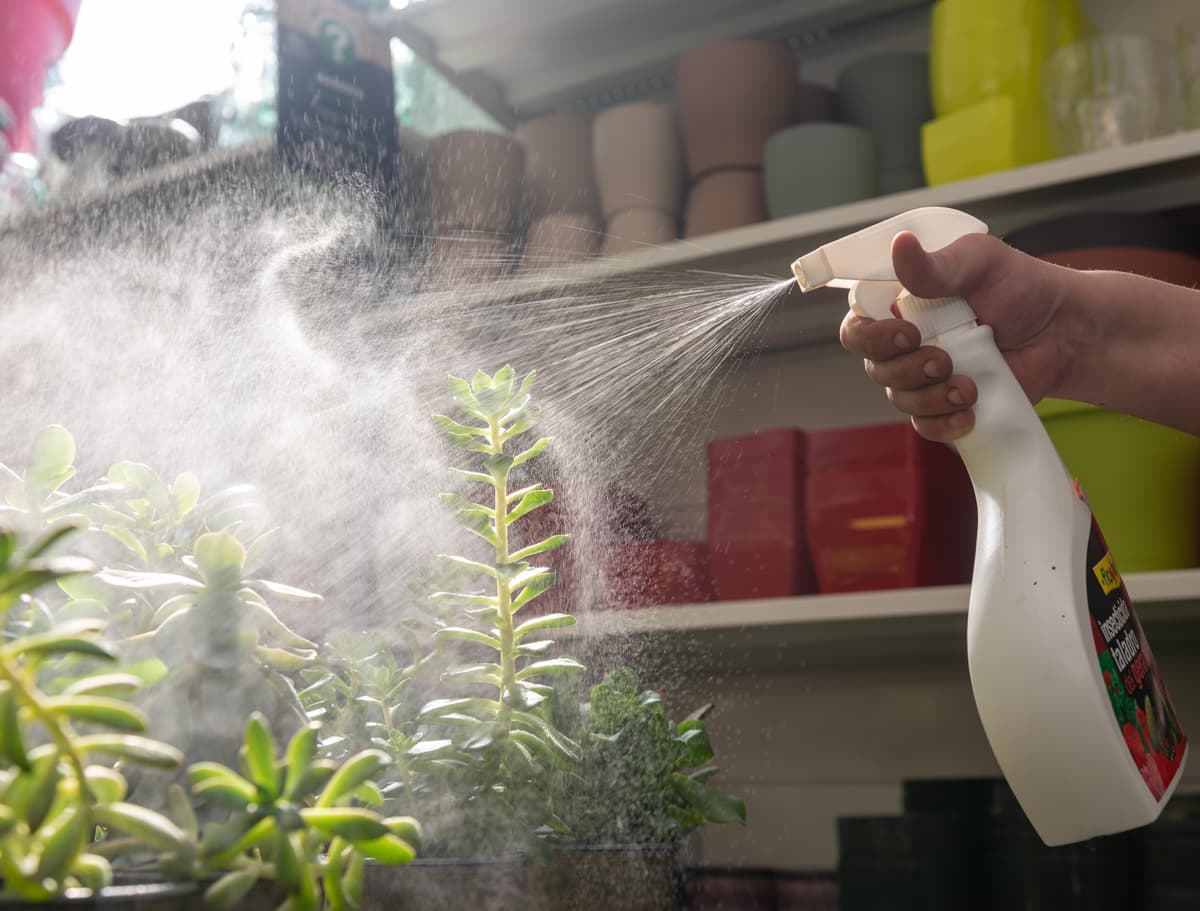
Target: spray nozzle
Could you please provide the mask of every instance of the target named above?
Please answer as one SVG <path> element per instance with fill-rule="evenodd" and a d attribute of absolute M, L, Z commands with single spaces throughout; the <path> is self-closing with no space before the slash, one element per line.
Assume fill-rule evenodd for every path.
<path fill-rule="evenodd" d="M 891 304 L 901 297 L 903 314 L 907 319 L 919 312 L 931 312 L 934 305 L 945 307 L 951 300 L 925 301 L 909 296 L 895 275 L 891 255 L 891 244 L 897 234 L 907 231 L 913 233 L 925 249 L 938 249 L 967 234 L 988 232 L 986 224 L 965 212 L 945 207 L 924 207 L 910 210 L 829 243 L 797 259 L 791 266 L 800 289 L 805 292 L 824 286 L 849 288 L 849 305 L 859 315 L 875 319 L 891 318 Z M 966 307 L 959 299 L 951 299 L 957 304 Z"/>

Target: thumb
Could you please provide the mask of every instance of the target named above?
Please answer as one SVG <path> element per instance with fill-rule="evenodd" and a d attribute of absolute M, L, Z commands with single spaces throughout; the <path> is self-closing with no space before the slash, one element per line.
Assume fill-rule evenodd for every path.
<path fill-rule="evenodd" d="M 915 296 L 927 298 L 950 296 L 968 297 L 986 283 L 991 269 L 1000 265 L 996 247 L 1003 243 L 988 235 L 978 234 L 967 235 L 936 251 L 925 251 L 916 236 L 910 232 L 903 232 L 894 238 L 892 246 L 893 267 L 899 281 Z"/>

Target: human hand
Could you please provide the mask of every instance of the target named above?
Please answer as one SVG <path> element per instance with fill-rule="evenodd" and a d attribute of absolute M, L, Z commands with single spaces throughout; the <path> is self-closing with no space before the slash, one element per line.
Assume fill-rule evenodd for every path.
<path fill-rule="evenodd" d="M 906 232 L 895 237 L 891 251 L 897 279 L 914 295 L 925 298 L 961 296 L 971 304 L 980 322 L 992 327 L 996 344 L 1031 401 L 1036 402 L 1059 385 L 1068 366 L 1061 323 L 1060 268 L 1017 251 L 992 235 L 970 234 L 937 251 L 925 252 L 914 234 Z M 897 409 L 912 416 L 915 430 L 931 440 L 948 442 L 964 435 L 973 427 L 977 389 L 970 378 L 954 374 L 950 356 L 940 348 L 921 346 L 920 331 L 912 324 L 899 319 L 871 320 L 849 312 L 841 327 L 841 342 L 847 350 L 864 358 L 868 377 L 885 387 L 890 400 Z"/>

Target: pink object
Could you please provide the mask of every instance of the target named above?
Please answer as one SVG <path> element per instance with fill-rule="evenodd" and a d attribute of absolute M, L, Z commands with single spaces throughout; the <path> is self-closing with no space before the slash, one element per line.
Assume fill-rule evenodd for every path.
<path fill-rule="evenodd" d="M 66 49 L 72 38 L 81 0 L 4 0 L 0 5 L 0 97 L 11 113 L 12 122 L 4 132 L 9 151 L 33 151 L 32 112 L 41 102 L 47 71 Z"/>

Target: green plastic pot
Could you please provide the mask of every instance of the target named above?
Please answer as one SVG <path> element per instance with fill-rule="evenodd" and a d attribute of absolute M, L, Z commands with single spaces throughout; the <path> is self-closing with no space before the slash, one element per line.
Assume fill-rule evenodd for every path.
<path fill-rule="evenodd" d="M 1078 478 L 1122 572 L 1141 572 L 1194 567 L 1200 562 L 1200 440 L 1190 434 L 1086 404 L 1047 398 L 1036 409 L 1068 470 Z"/>

